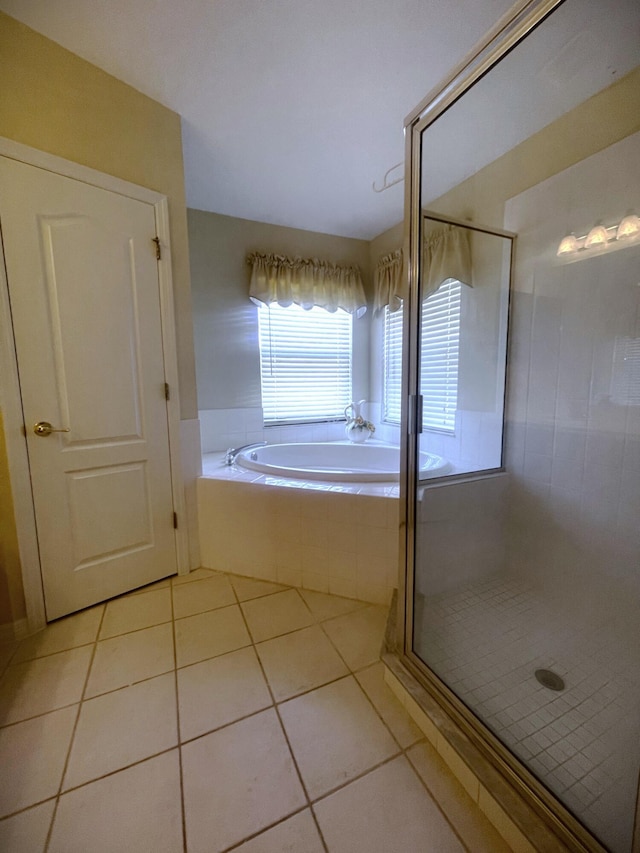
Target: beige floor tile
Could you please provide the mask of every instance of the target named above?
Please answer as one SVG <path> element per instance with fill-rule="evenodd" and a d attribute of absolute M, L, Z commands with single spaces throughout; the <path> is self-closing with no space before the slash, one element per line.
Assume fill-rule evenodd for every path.
<path fill-rule="evenodd" d="M 357 680 L 370 699 L 400 745 L 404 749 L 422 739 L 424 735 L 414 722 L 399 700 L 384 681 L 384 665 L 380 662 L 359 671 L 356 675 Z"/>
<path fill-rule="evenodd" d="M 174 617 L 178 619 L 237 603 L 230 581 L 225 577 L 221 575 L 206 580 L 196 581 L 192 583 L 177 585 L 173 590 Z"/>
<path fill-rule="evenodd" d="M 427 741 L 414 745 L 407 753 L 407 756 L 448 819 L 472 853 L 508 853 L 511 849 L 474 802 L 433 747 Z"/>
<path fill-rule="evenodd" d="M 179 667 L 217 656 L 248 645 L 251 641 L 238 605 L 233 605 L 175 621 L 177 662 Z"/>
<path fill-rule="evenodd" d="M 0 729 L 0 817 L 55 796 L 58 791 L 77 713 L 77 706 L 72 706 L 33 719 Z"/>
<path fill-rule="evenodd" d="M 174 673 L 167 673 L 146 681 L 83 702 L 81 709 L 63 785 L 64 790 L 80 785 L 144 759 L 177 745 L 177 711 Z"/>
<path fill-rule="evenodd" d="M 378 764 L 399 751 L 397 745 L 372 707 L 353 677 L 348 677 L 286 702 L 280 706 L 280 712 L 293 752 L 310 795 L 312 799 L 322 795 Z"/>
<path fill-rule="evenodd" d="M 311 625 L 314 620 L 311 614 L 295 589 L 294 589 L 245 602 L 241 605 L 254 641 L 259 642 Z"/>
<path fill-rule="evenodd" d="M 0 682 L 0 724 L 4 725 L 38 715 L 80 701 L 94 646 L 83 647 L 62 652 L 42 658 L 9 666 Z"/>
<path fill-rule="evenodd" d="M 169 588 L 118 598 L 108 602 L 100 633 L 100 640 L 105 639 L 167 622 L 172 619 L 171 602 L 171 592 Z"/>
<path fill-rule="evenodd" d="M 163 580 L 148 584 L 144 586 L 131 591 L 128 595 L 134 595 L 143 594 L 147 592 L 153 591 L 170 587 L 171 585 L 171 576 Z"/>
<path fill-rule="evenodd" d="M 17 653 L 12 662 L 16 663 L 74 648 L 96 641 L 100 622 L 105 605 L 99 605 L 90 609 L 56 621 L 50 624 L 42 631 L 22 641 Z"/>
<path fill-rule="evenodd" d="M 0 677 L 13 658 L 19 645 L 18 641 L 11 641 L 11 642 L 0 644 Z"/>
<path fill-rule="evenodd" d="M 355 611 L 367 606 L 366 603 L 355 599 L 341 597 L 337 595 L 329 595 L 309 590 L 301 589 L 300 593 L 316 618 L 321 621 Z"/>
<path fill-rule="evenodd" d="M 5 853 L 42 853 L 45 848 L 45 844 L 53 813 L 55 800 L 48 801 L 0 822 L 0 849 Z"/>
<path fill-rule="evenodd" d="M 330 853 L 389 853 L 393 851 L 419 851 L 423 853 L 464 853 L 464 848 L 420 782 L 404 757 L 399 757 L 331 795 L 313 806 Z"/>
<path fill-rule="evenodd" d="M 91 697 L 159 675 L 174 668 L 173 634 L 172 625 L 167 623 L 102 641 L 98 643 L 86 690 L 85 697 Z"/>
<path fill-rule="evenodd" d="M 211 853 L 224 850 L 304 806 L 305 798 L 290 753 L 274 710 L 270 709 L 182 746 L 187 845 L 190 853 Z"/>
<path fill-rule="evenodd" d="M 178 687 L 181 739 L 186 740 L 208 732 L 270 706 L 272 701 L 257 658 L 253 648 L 245 648 L 178 669 Z"/>
<path fill-rule="evenodd" d="M 132 851 L 160 853 L 180 853 L 183 849 L 178 751 L 174 750 L 64 794 L 60 798 L 48 851 L 52 853 L 113 853 L 120 851 Z"/>
<path fill-rule="evenodd" d="M 209 579 L 220 575 L 221 573 L 211 569 L 201 568 L 189 572 L 185 575 L 176 575 L 171 578 L 171 583 L 174 587 L 183 584 L 205 579 Z"/>
<path fill-rule="evenodd" d="M 235 576 L 231 575 L 230 580 L 238 597 L 241 602 L 286 590 L 288 587 L 284 585 L 240 576 Z"/>
<path fill-rule="evenodd" d="M 350 668 L 355 671 L 379 660 L 388 614 L 388 608 L 377 606 L 367 606 L 367 607 L 323 623 L 323 628 L 326 632 Z"/>
<path fill-rule="evenodd" d="M 349 674 L 349 671 L 326 636 L 317 625 L 257 644 L 256 648 L 276 701 L 282 701 Z"/>
<path fill-rule="evenodd" d="M 249 841 L 234 849 L 234 853 L 297 853 L 325 853 L 315 822 L 309 810 L 305 810 L 284 821 Z"/>

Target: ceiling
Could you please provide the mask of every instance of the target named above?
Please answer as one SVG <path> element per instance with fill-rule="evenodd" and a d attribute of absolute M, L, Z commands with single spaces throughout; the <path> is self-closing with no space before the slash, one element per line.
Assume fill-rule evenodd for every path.
<path fill-rule="evenodd" d="M 304 229 L 370 239 L 402 218 L 403 184 L 378 195 L 372 191 L 373 180 L 380 184 L 385 172 L 404 156 L 403 120 L 432 87 L 438 83 L 512 4 L 512 0 L 100 0 L 0 0 L 0 9 L 182 115 L 187 197 L 189 207 Z"/>

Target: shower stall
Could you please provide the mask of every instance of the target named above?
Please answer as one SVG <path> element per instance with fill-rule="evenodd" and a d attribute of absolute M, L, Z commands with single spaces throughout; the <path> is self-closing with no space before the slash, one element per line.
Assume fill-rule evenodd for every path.
<path fill-rule="evenodd" d="M 443 86 L 433 91 L 407 120 L 407 232 L 410 296 L 405 309 L 402 510 L 406 533 L 406 570 L 399 598 L 399 658 L 406 669 L 555 830 L 566 849 L 639 853 L 638 782 L 640 767 L 640 159 L 640 4 L 635 0 L 536 0 L 517 4 Z M 433 480 L 421 477 L 417 461 L 424 450 L 448 458 L 451 471 Z"/>

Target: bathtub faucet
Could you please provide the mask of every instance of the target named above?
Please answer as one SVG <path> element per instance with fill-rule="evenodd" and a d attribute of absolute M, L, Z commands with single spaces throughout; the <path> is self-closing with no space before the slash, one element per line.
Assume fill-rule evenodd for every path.
<path fill-rule="evenodd" d="M 268 443 L 264 441 L 252 443 L 236 448 L 229 448 L 226 452 L 224 459 L 225 465 L 229 466 L 233 465 L 238 455 L 242 452 L 249 449 L 264 446 Z"/>

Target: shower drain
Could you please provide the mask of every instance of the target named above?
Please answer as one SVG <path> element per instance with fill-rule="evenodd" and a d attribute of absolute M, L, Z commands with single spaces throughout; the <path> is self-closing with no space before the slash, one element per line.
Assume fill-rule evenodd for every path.
<path fill-rule="evenodd" d="M 535 671 L 535 677 L 540 684 L 549 689 L 556 691 L 562 691 L 565 687 L 564 680 L 557 674 L 550 670 L 544 669 L 539 669 Z"/>

